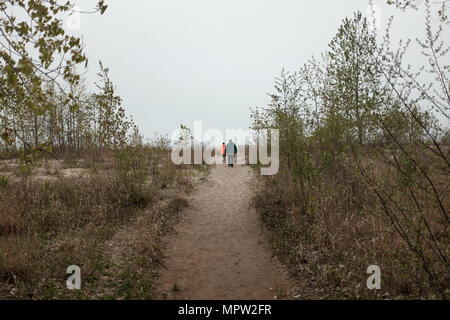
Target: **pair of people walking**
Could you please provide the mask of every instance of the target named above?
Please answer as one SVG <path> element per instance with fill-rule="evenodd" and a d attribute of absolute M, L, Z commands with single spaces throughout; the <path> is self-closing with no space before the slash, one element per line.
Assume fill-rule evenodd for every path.
<path fill-rule="evenodd" d="M 234 166 L 234 159 L 235 155 L 237 152 L 237 148 L 236 144 L 233 143 L 231 138 L 226 146 L 224 142 L 222 145 L 220 151 L 224 159 L 224 162 L 226 162 L 230 168 Z"/>

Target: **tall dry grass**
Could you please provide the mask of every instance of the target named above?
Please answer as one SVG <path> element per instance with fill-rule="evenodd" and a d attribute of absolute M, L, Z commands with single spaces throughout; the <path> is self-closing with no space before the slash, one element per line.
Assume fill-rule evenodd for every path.
<path fill-rule="evenodd" d="M 370 185 L 362 177 L 350 153 L 339 162 L 331 168 L 316 171 L 309 181 L 300 183 L 284 163 L 278 175 L 267 177 L 258 177 L 259 181 L 253 203 L 260 215 L 262 221 L 269 231 L 268 236 L 275 252 L 280 259 L 289 265 L 293 275 L 316 292 L 318 298 L 397 299 L 426 298 L 426 299 L 443 298 L 431 281 L 424 267 L 423 261 L 411 250 L 397 231 Z M 413 203 L 405 194 L 405 190 L 396 183 L 397 173 L 386 164 L 384 159 L 372 150 L 368 152 L 372 159 L 366 158 L 366 169 L 382 183 L 391 197 L 396 197 L 413 218 Z M 428 266 L 439 278 L 438 284 L 443 291 L 448 293 L 450 289 L 450 280 L 448 268 L 434 258 L 433 249 L 423 244 L 430 238 L 424 230 L 421 234 L 414 233 L 412 228 L 411 234 L 422 238 L 421 247 L 427 259 Z M 369 290 L 366 286 L 366 281 L 369 276 L 366 272 L 369 265 L 378 265 L 381 269 L 381 290 Z M 428 199 L 428 219 L 433 222 L 436 231 L 446 223 L 437 219 L 439 214 Z M 447 236 L 442 235 L 436 241 L 448 259 L 450 251 L 450 242 Z M 449 207 L 448 191 L 443 183 L 438 190 L 445 195 L 445 207 Z"/>
<path fill-rule="evenodd" d="M 160 252 L 161 238 L 179 214 L 182 207 L 186 205 L 184 193 L 192 189 L 191 170 L 170 163 L 167 149 L 146 146 L 140 149 L 127 148 L 125 153 L 115 155 L 109 152 L 94 160 L 87 161 L 89 155 L 78 158 L 68 154 L 55 170 L 59 172 L 70 172 L 76 167 L 82 174 L 54 174 L 53 162 L 44 163 L 44 170 L 36 170 L 32 176 L 22 177 L 1 173 L 0 190 L 0 299 L 68 299 L 132 297 L 137 298 L 151 298 L 151 290 L 139 296 L 137 285 L 151 288 L 154 279 L 142 267 L 156 267 Z M 144 242 L 136 240 L 129 243 L 122 249 L 130 258 L 118 269 L 113 264 L 110 252 L 116 232 L 135 221 L 137 216 L 144 216 L 147 222 L 137 233 L 147 233 Z M 82 271 L 82 290 L 68 290 L 65 283 L 68 277 L 66 270 L 69 265 L 78 265 Z M 170 203 L 161 212 L 156 209 L 161 201 Z M 134 286 L 120 286 L 127 281 Z M 131 270 L 128 279 L 125 270 Z M 129 265 L 137 261 L 136 267 Z M 126 278 L 120 280 L 120 274 Z"/>

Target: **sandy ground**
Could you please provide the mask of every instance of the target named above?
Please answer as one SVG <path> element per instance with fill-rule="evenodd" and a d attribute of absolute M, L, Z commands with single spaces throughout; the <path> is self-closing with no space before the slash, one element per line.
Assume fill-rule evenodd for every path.
<path fill-rule="evenodd" d="M 183 219 L 175 228 L 175 232 L 168 237 L 164 263 L 166 269 L 162 269 L 157 284 L 159 298 L 166 299 L 275 299 L 290 298 L 294 293 L 289 279 L 285 270 L 271 254 L 262 233 L 262 227 L 258 221 L 256 212 L 250 207 L 251 193 L 251 172 L 247 166 L 237 166 L 230 168 L 225 165 L 217 165 L 212 170 L 208 182 L 201 185 L 190 195 L 188 207 L 183 215 Z"/>
<path fill-rule="evenodd" d="M 46 180 L 56 180 L 60 177 L 80 177 L 86 174 L 89 174 L 89 170 L 85 168 L 63 168 L 63 160 L 47 160 L 44 165 L 32 169 L 33 175 L 33 179 Z M 0 161 L 0 175 L 4 175 L 12 180 L 18 180 L 21 178 L 18 175 L 20 163 L 18 159 L 12 160 L 4 160 Z M 80 159 L 78 162 L 79 163 L 83 162 Z"/>

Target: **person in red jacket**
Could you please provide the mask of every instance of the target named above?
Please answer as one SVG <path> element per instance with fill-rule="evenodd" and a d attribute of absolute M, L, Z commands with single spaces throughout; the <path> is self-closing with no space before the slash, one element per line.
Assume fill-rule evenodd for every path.
<path fill-rule="evenodd" d="M 223 161 L 225 164 L 226 160 L 226 146 L 224 142 L 223 143 L 220 149 L 220 152 L 223 157 Z"/>

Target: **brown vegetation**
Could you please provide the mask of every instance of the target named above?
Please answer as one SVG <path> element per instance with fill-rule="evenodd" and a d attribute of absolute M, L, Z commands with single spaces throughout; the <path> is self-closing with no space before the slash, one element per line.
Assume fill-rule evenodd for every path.
<path fill-rule="evenodd" d="M 168 158 L 168 149 L 141 145 L 128 150 L 129 154 L 117 152 L 109 161 L 91 163 L 91 168 L 86 168 L 86 161 L 73 161 L 72 164 L 80 163 L 81 167 L 73 167 L 69 170 L 79 170 L 81 175 L 70 175 L 53 178 L 50 174 L 63 169 L 51 168 L 55 161 L 43 162 L 47 172 L 39 172 L 29 177 L 5 176 L 6 170 L 1 172 L 0 199 L 0 298 L 46 299 L 63 298 L 146 298 L 152 297 L 152 285 L 154 277 L 151 272 L 159 266 L 161 237 L 175 221 L 180 210 L 187 204 L 182 195 L 192 189 L 192 174 L 198 171 L 173 165 Z M 120 251 L 129 255 L 126 260 L 113 260 L 111 253 L 119 246 L 114 240 L 121 229 L 125 228 L 139 218 L 139 226 L 132 229 L 138 236 L 125 244 Z M 64 284 L 68 277 L 66 270 L 69 265 L 79 265 L 82 271 L 82 290 L 69 291 Z M 63 167 L 70 167 L 64 160 Z"/>
<path fill-rule="evenodd" d="M 449 79 L 441 70 L 450 70 L 443 58 L 448 52 L 441 37 L 442 28 L 447 27 L 443 21 L 435 28 L 432 24 L 429 2 L 427 2 L 426 39 L 417 41 L 426 61 L 414 74 L 410 66 L 403 66 L 402 59 L 408 45 L 392 50 L 390 42 L 390 24 L 381 44 L 377 43 L 375 35 L 370 34 L 366 19 L 359 13 L 344 20 L 322 61 L 311 60 L 296 73 L 282 72 L 275 85 L 276 91 L 269 106 L 253 111 L 253 129 L 277 128 L 280 133 L 280 172 L 274 177 L 261 177 L 254 203 L 268 229 L 274 251 L 292 266 L 292 272 L 323 292 L 324 297 L 343 298 L 404 298 L 447 299 L 450 295 L 450 243 L 448 210 L 450 206 L 448 124 L 450 106 Z M 370 290 L 366 287 L 367 269 L 372 264 L 381 268 L 381 290 Z M 418 80 L 427 67 L 436 80 L 421 85 Z"/>

